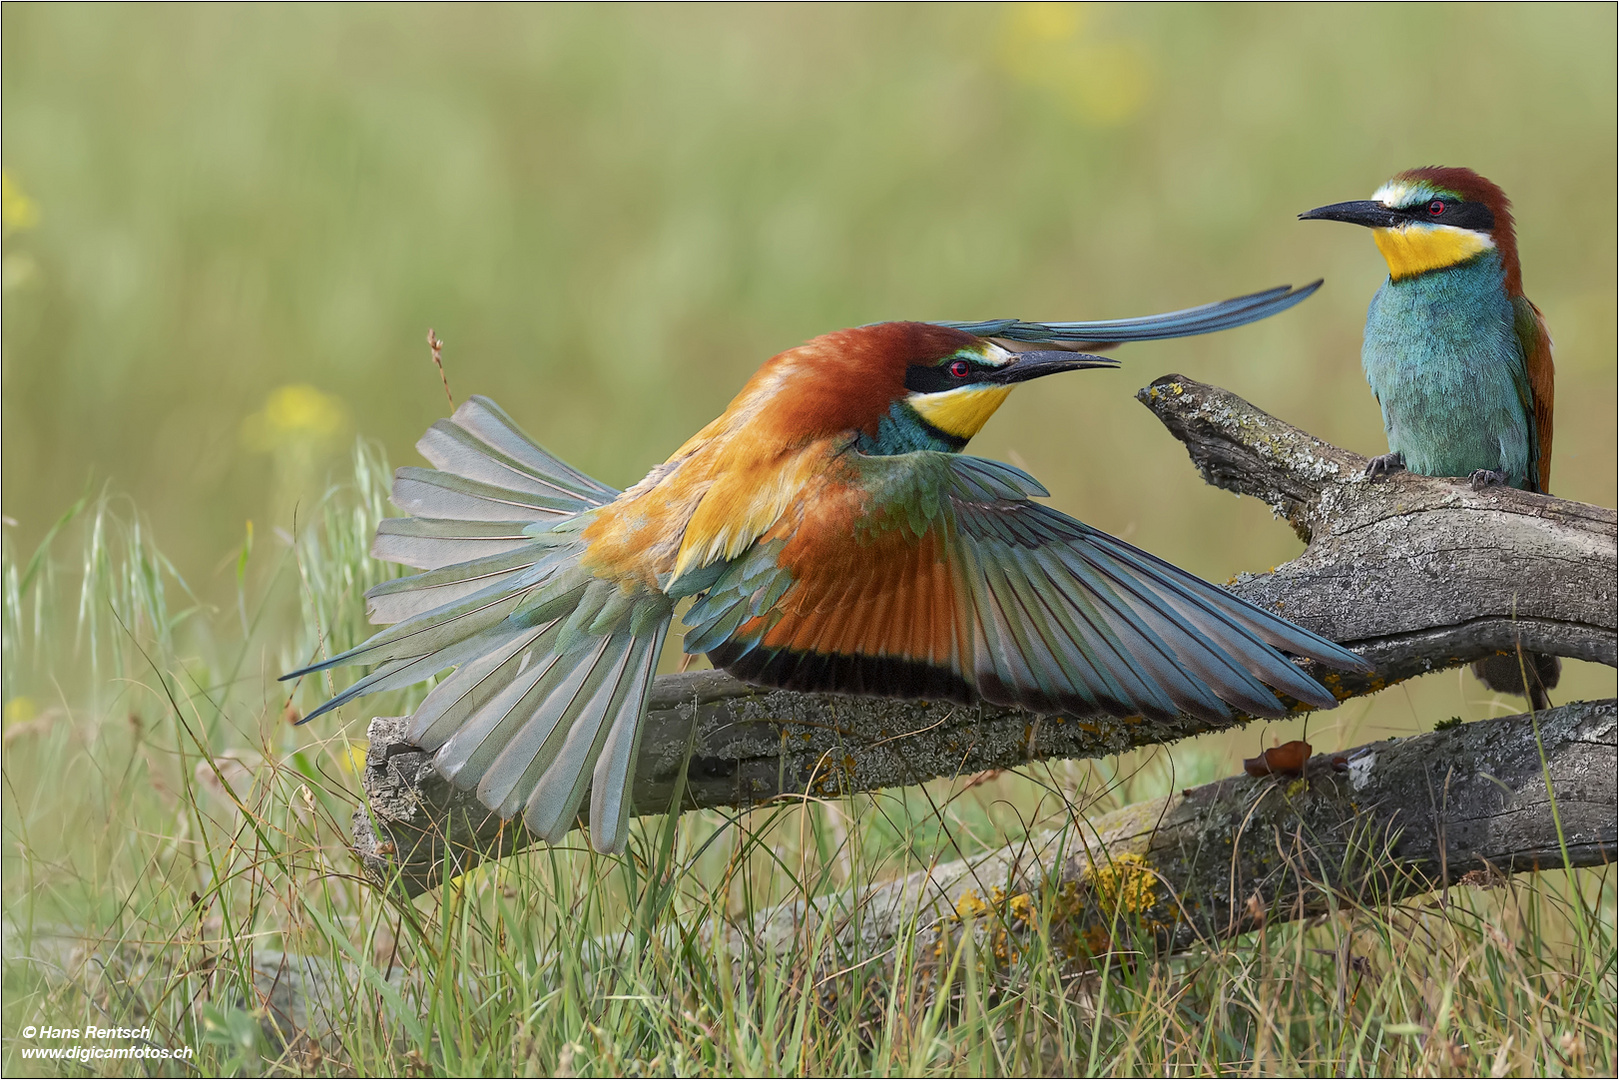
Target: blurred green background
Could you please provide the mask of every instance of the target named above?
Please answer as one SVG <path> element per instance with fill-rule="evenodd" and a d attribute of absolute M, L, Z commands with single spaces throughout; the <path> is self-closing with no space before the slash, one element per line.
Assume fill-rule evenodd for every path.
<path fill-rule="evenodd" d="M 1611 506 L 1615 500 L 1615 10 L 1613 5 L 604 7 L 8 6 L 3 9 L 3 153 L 8 185 L 4 277 L 4 509 L 10 541 L 26 554 L 89 481 L 129 494 L 196 594 L 228 607 L 247 521 L 264 541 L 343 474 L 355 435 L 378 439 L 395 465 L 414 463 L 414 438 L 447 407 L 423 337 L 436 328 L 455 396 L 490 394 L 551 449 L 597 478 L 627 486 L 720 410 L 762 359 L 825 330 L 884 319 L 1099 318 L 1142 314 L 1325 276 L 1322 293 L 1286 315 L 1233 333 L 1122 349 L 1125 370 L 1061 377 L 1013 397 L 973 450 L 1023 465 L 1050 486 L 1055 505 L 1215 580 L 1292 558 L 1300 544 L 1262 505 L 1209 489 L 1132 391 L 1168 370 L 1220 384 L 1331 441 L 1371 454 L 1386 446 L 1357 358 L 1365 306 L 1386 272 L 1365 230 L 1294 220 L 1299 210 L 1367 195 L 1393 171 L 1421 164 L 1468 164 L 1500 183 L 1516 202 L 1527 293 L 1543 308 L 1557 342 L 1556 494 Z M 1371 715 L 1378 729 L 1508 707 L 1452 672 L 1423 700 L 1407 687 Z M 1561 698 L 1613 693 L 1613 670 L 1573 664 Z"/>

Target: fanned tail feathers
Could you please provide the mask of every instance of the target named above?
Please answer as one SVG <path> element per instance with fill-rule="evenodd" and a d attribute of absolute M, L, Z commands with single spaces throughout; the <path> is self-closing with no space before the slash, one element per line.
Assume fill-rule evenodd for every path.
<path fill-rule="evenodd" d="M 617 492 L 577 472 L 531 442 L 493 402 L 476 396 L 426 432 L 417 447 L 436 468 L 402 468 L 396 475 L 392 501 L 414 516 L 381 523 L 372 554 L 425 572 L 384 583 L 366 594 L 371 621 L 391 625 L 352 650 L 282 677 L 291 678 L 341 665 L 375 664 L 373 671 L 305 717 L 312 718 L 366 694 L 403 687 L 455 668 L 430 692 L 413 717 L 409 738 L 436 754 L 436 765 L 449 780 L 507 818 L 522 813 L 529 830 L 556 843 L 573 827 L 587 786 L 592 791 L 591 842 L 600 851 L 621 851 L 626 839 L 628 792 L 647 697 L 673 608 L 662 593 L 625 590 L 580 568 L 581 529 Z"/>

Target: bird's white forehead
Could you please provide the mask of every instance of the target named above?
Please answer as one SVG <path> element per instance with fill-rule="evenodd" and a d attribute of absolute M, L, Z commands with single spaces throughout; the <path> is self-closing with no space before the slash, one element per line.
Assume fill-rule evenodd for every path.
<path fill-rule="evenodd" d="M 985 342 L 985 346 L 981 355 L 986 362 L 997 367 L 1004 366 L 1012 362 L 1015 358 L 1016 354 L 1005 348 L 993 342 Z"/>
<path fill-rule="evenodd" d="M 1400 180 L 1389 180 L 1373 193 L 1372 199 L 1391 209 L 1405 208 L 1443 196 L 1449 195 L 1425 183 Z"/>

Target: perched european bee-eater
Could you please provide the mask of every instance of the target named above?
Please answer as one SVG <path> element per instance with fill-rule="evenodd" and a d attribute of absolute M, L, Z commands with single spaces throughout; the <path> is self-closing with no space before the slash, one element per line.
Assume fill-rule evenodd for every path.
<path fill-rule="evenodd" d="M 1301 219 L 1342 221 L 1369 227 L 1390 273 L 1370 304 L 1361 357 L 1366 377 L 1381 407 L 1389 452 L 1373 459 L 1368 470 L 1373 477 L 1403 468 L 1427 476 L 1468 477 L 1475 488 L 1502 483 L 1538 493 L 1549 490 L 1553 428 L 1554 371 L 1551 339 L 1541 313 L 1524 294 L 1509 199 L 1497 185 L 1467 168 L 1425 167 L 1402 172 L 1379 188 L 1371 200 L 1331 204 L 1300 214 Z M 1516 657 L 1501 656 L 1475 664 L 1475 673 L 1494 690 L 1523 694 L 1526 683 Z M 1555 686 L 1561 666 L 1555 657 L 1536 655 L 1528 666 L 1530 697 L 1538 709 L 1546 706 L 1545 689 Z"/>
<path fill-rule="evenodd" d="M 529 440 L 493 402 L 475 397 L 429 430 L 417 447 L 436 468 L 399 469 L 392 501 L 413 516 L 381 523 L 372 554 L 426 571 L 375 587 L 368 595 L 371 621 L 395 624 L 354 649 L 284 678 L 348 663 L 379 666 L 310 717 L 365 694 L 412 684 L 454 666 L 414 713 L 410 739 L 435 753 L 437 769 L 492 810 L 554 843 L 573 827 L 588 786 L 591 842 L 598 851 L 621 851 L 627 838 L 628 790 L 649 688 L 677 601 L 691 597 L 684 648 L 749 681 L 773 687 L 1025 706 L 1040 713 L 1228 719 L 1234 709 L 1261 717 L 1287 714 L 1274 689 L 1312 707 L 1331 708 L 1335 698 L 1279 650 L 1348 670 L 1369 670 L 1357 655 L 1032 499 L 1048 493 L 1021 470 L 959 453 L 1019 383 L 1057 372 L 1117 364 L 1074 347 L 1206 333 L 1263 318 L 1303 300 L 1315 284 L 1140 319 L 1046 325 L 1011 320 L 966 324 L 892 322 L 829 333 L 768 360 L 724 411 L 636 485 L 620 493 L 573 470 Z"/>

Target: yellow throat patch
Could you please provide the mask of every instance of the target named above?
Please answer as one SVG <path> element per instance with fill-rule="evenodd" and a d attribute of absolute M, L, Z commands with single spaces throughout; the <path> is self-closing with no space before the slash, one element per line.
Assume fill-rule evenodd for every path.
<path fill-rule="evenodd" d="M 1378 228 L 1373 230 L 1374 241 L 1385 259 L 1392 279 L 1396 280 L 1455 265 L 1496 246 L 1490 237 L 1472 230 L 1437 224 L 1414 224 L 1395 228 Z"/>
<path fill-rule="evenodd" d="M 929 424 L 948 435 L 962 439 L 972 439 L 1005 400 L 1014 386 L 984 386 L 969 386 L 930 394 L 912 393 L 907 399 L 912 408 Z"/>

